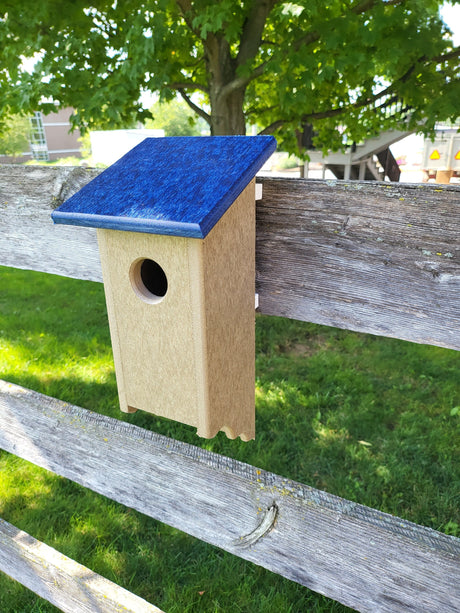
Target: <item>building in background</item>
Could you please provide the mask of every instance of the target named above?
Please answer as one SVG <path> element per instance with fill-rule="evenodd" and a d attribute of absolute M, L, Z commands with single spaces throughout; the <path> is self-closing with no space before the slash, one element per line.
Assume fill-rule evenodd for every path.
<path fill-rule="evenodd" d="M 112 164 L 145 139 L 149 137 L 164 137 L 165 133 L 163 129 L 122 129 L 118 130 L 90 131 L 91 151 L 91 162 L 94 164 L 103 164 L 108 166 Z"/>
<path fill-rule="evenodd" d="M 41 161 L 49 161 L 72 156 L 81 157 L 81 146 L 79 140 L 81 136 L 78 130 L 71 131 L 70 117 L 73 111 L 70 107 L 45 115 L 40 112 L 36 112 L 30 120 L 31 124 L 31 131 L 30 144 L 31 150 L 29 154 L 34 160 Z"/>
<path fill-rule="evenodd" d="M 45 115 L 40 112 L 36 112 L 30 119 L 30 130 L 29 143 L 30 149 L 24 152 L 19 156 L 0 156 L 0 163 L 23 163 L 31 160 L 42 161 L 51 161 L 67 157 L 81 157 L 81 145 L 79 141 L 81 137 L 79 130 L 71 131 L 70 117 L 73 112 L 73 108 L 67 108 Z"/>
<path fill-rule="evenodd" d="M 450 126 L 438 126 L 436 130 L 436 135 L 433 141 L 426 139 L 425 141 L 423 155 L 423 168 L 426 175 L 425 180 L 435 179 L 439 183 L 449 183 L 453 178 L 454 182 L 460 178 L 460 133 L 457 126 L 448 125 Z"/>

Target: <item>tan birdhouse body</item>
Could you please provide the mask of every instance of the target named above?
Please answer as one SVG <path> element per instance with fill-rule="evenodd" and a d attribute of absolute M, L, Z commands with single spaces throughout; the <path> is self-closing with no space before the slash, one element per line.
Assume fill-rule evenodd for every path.
<path fill-rule="evenodd" d="M 201 437 L 214 437 L 221 429 L 231 438 L 253 439 L 255 432 L 255 333 L 254 326 L 255 261 L 255 174 L 277 146 L 273 137 L 235 137 L 147 138 L 53 212 L 52 217 L 58 223 L 97 227 L 97 231 L 121 410 L 129 413 L 139 409 L 194 426 Z"/>
<path fill-rule="evenodd" d="M 255 273 L 254 263 L 255 233 L 254 181 L 252 181 L 204 239 L 157 235 L 102 229 L 97 230 L 121 409 L 128 412 L 141 409 L 197 427 L 197 434 L 208 439 L 223 429 L 230 438 L 239 436 L 245 441 L 254 438 L 254 413 L 244 409 L 254 404 L 254 307 Z M 167 289 L 164 297 L 158 297 L 145 286 L 139 273 L 139 267 L 144 260 L 151 260 L 160 266 L 167 278 Z"/>

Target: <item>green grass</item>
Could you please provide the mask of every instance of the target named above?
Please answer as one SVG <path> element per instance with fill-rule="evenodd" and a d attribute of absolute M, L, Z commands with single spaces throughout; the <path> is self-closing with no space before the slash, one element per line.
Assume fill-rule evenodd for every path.
<path fill-rule="evenodd" d="M 238 459 L 350 499 L 459 537 L 460 460 L 458 450 L 460 429 L 459 352 L 354 333 L 279 318 L 257 317 L 256 440 L 248 443 L 228 440 L 222 433 L 210 441 L 197 438 L 194 429 L 141 412 L 129 416 L 119 412 L 103 290 L 102 285 L 0 267 L 0 377 L 41 392 Z M 348 608 L 115 503 L 0 450 L 0 516 L 67 555 L 169 612 L 198 612 L 346 612 Z M 0 612 L 5 613 L 43 613 L 57 610 L 18 584 L 0 574 Z"/>

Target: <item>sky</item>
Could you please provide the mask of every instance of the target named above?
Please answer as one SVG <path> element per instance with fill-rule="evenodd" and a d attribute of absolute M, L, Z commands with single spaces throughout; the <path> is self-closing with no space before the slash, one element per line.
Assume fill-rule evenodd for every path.
<path fill-rule="evenodd" d="M 441 15 L 444 21 L 449 27 L 452 31 L 454 36 L 453 35 L 454 45 L 460 45 L 460 4 L 455 4 L 445 3 L 441 9 Z"/>

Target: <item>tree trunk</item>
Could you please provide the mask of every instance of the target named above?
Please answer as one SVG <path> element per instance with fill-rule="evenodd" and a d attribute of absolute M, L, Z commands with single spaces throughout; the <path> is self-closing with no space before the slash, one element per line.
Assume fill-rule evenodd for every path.
<path fill-rule="evenodd" d="M 224 38 L 214 35 L 208 35 L 205 46 L 206 50 L 206 59 L 208 66 L 211 112 L 211 135 L 244 135 L 246 131 L 245 118 L 243 110 L 245 87 L 231 88 L 230 84 L 235 82 L 236 76 L 236 61 L 231 56 L 229 45 Z"/>
<path fill-rule="evenodd" d="M 238 90 L 223 97 L 217 93 L 215 100 L 211 99 L 211 135 L 244 135 L 246 132 L 245 117 L 243 112 L 244 90 Z"/>

